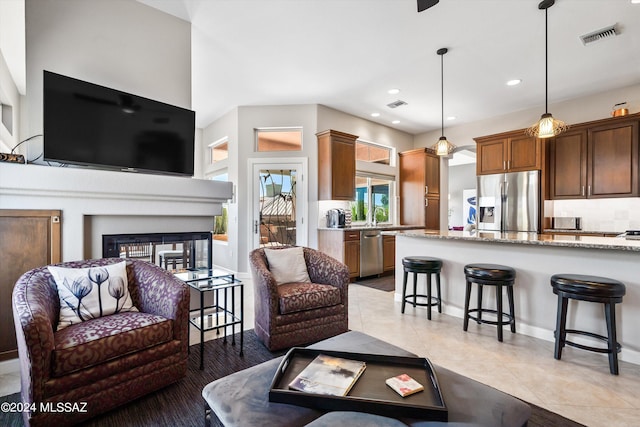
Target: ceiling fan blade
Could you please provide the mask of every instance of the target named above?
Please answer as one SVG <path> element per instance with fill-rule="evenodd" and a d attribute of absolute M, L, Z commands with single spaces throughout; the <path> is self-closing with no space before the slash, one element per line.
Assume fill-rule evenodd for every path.
<path fill-rule="evenodd" d="M 417 4 L 418 12 L 421 12 L 435 5 L 440 1 L 438 0 L 417 0 Z"/>

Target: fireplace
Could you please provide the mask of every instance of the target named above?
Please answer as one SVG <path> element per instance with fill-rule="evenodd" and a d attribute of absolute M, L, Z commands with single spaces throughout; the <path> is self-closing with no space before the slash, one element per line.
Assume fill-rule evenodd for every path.
<path fill-rule="evenodd" d="M 110 234 L 102 235 L 102 257 L 143 259 L 172 271 L 177 271 L 212 268 L 212 236 L 210 231 L 205 232 L 178 232 L 156 233 L 122 234 Z"/>

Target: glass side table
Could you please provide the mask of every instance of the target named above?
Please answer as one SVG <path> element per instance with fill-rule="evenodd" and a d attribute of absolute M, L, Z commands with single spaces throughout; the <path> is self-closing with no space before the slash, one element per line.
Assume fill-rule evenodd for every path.
<path fill-rule="evenodd" d="M 243 283 L 235 278 L 235 274 L 219 269 L 196 269 L 175 273 L 175 276 L 182 280 L 189 286 L 199 292 L 200 298 L 200 308 L 189 311 L 189 322 L 200 331 L 200 370 L 204 369 L 203 359 L 204 353 L 204 332 L 212 330 L 216 330 L 218 334 L 221 328 L 224 332 L 224 343 L 227 339 L 227 327 L 231 327 L 232 345 L 235 345 L 235 329 L 238 324 L 240 331 L 240 356 L 243 356 L 243 302 L 244 294 Z M 207 292 L 213 293 L 213 303 L 205 305 L 204 297 Z M 236 293 L 239 298 L 239 311 L 236 310 Z"/>

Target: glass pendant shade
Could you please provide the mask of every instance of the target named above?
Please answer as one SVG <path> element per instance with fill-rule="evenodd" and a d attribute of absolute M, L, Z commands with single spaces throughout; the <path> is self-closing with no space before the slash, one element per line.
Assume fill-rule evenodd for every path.
<path fill-rule="evenodd" d="M 542 139 L 556 136 L 563 132 L 567 130 L 568 126 L 562 121 L 553 118 L 553 117 L 550 113 L 546 113 L 541 116 L 541 119 L 532 126 L 526 130 L 527 135 Z"/>
<path fill-rule="evenodd" d="M 447 156 L 452 153 L 455 148 L 455 145 L 451 144 L 446 138 L 445 136 L 441 136 L 438 142 L 431 148 L 435 150 L 437 156 Z"/>

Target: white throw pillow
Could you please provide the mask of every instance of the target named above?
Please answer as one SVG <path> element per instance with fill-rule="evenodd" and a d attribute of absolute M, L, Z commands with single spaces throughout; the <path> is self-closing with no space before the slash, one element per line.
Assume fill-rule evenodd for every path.
<path fill-rule="evenodd" d="M 126 261 L 115 264 L 85 268 L 70 268 L 51 266 L 47 267 L 56 283 L 60 300 L 60 316 L 57 331 L 76 323 L 121 312 L 138 311 L 133 305 L 131 297 L 129 293 L 126 269 Z"/>
<path fill-rule="evenodd" d="M 311 282 L 308 273 L 305 261 L 302 247 L 295 247 L 284 249 L 264 249 L 269 265 L 269 269 L 276 281 L 278 285 L 293 282 L 303 282 L 307 283 Z"/>

